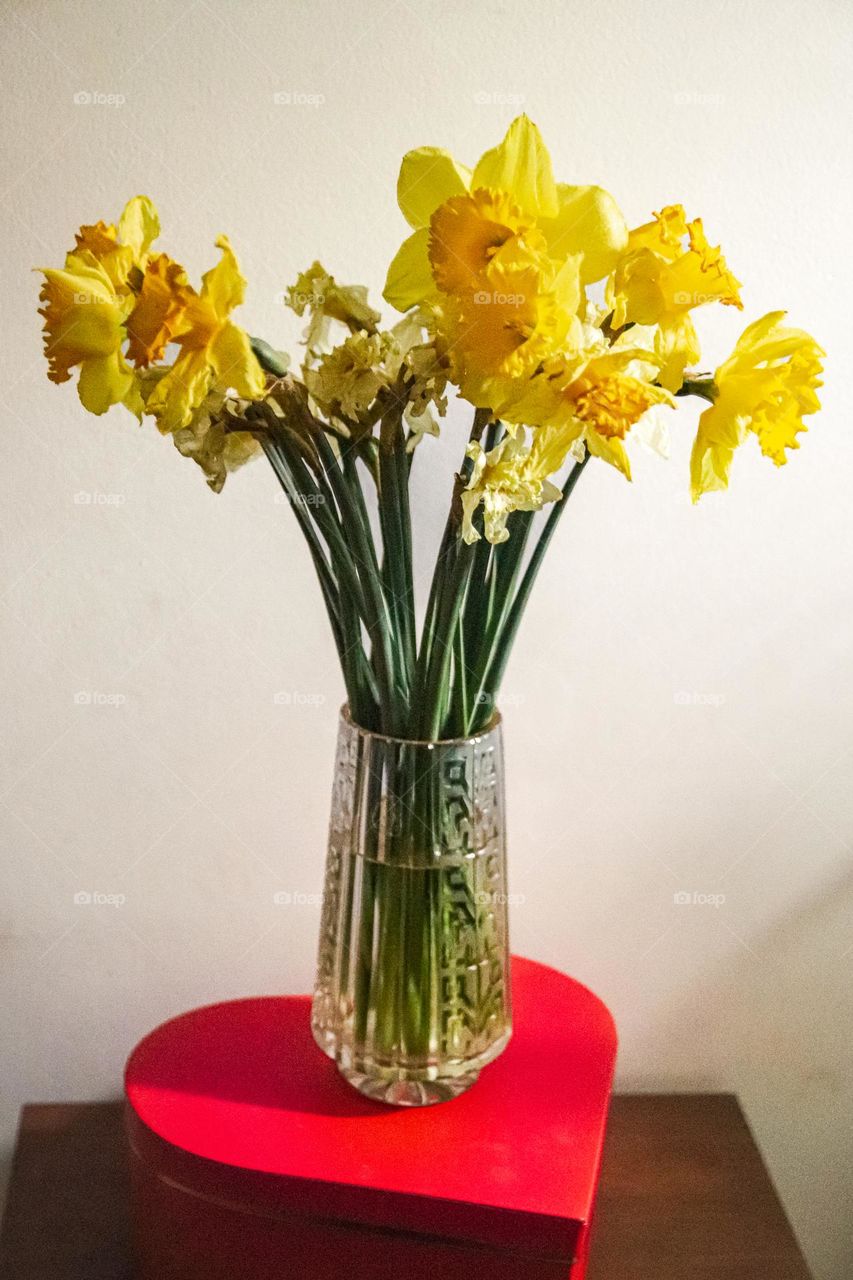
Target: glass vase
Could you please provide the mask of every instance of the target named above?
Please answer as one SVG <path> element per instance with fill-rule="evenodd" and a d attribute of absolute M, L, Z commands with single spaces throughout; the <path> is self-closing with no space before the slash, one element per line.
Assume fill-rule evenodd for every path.
<path fill-rule="evenodd" d="M 499 716 L 479 735 L 461 740 L 414 742 L 367 732 L 354 723 L 345 707 L 340 718 L 312 1026 L 315 1040 L 355 1088 L 374 1099 L 401 1106 L 426 1105 L 452 1099 L 474 1083 L 482 1067 L 499 1055 L 511 1036 L 502 740 Z"/>

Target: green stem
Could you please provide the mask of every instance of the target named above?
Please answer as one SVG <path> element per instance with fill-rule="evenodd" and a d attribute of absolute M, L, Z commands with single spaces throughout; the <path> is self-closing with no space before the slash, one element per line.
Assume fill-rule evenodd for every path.
<path fill-rule="evenodd" d="M 466 631 L 465 627 L 466 615 L 470 612 L 469 605 L 473 588 L 473 579 L 476 568 L 476 549 L 471 568 L 453 638 L 453 682 L 449 694 L 448 719 L 442 730 L 442 737 L 456 737 L 464 735 L 470 718 L 470 708 L 469 673 L 466 654 Z"/>
<path fill-rule="evenodd" d="M 399 519 L 401 535 L 403 566 L 402 575 L 405 593 L 405 616 L 407 655 L 410 683 L 413 679 L 417 653 L 415 592 L 414 583 L 412 526 L 409 487 L 409 465 L 404 431 L 400 422 L 396 438 L 395 459 L 397 472 L 396 485 L 399 502 Z"/>
<path fill-rule="evenodd" d="M 367 714 L 361 686 L 364 676 L 359 659 L 365 659 L 359 639 L 357 646 L 353 643 L 351 628 L 344 616 L 344 599 L 338 595 L 338 585 L 324 553 L 311 517 L 305 494 L 300 490 L 275 441 L 265 434 L 261 444 L 288 499 L 304 535 L 316 570 L 338 653 L 348 699 L 356 715 Z"/>
<path fill-rule="evenodd" d="M 472 462 L 466 456 L 455 479 L 448 515 L 435 563 L 418 654 L 414 680 L 410 734 L 414 738 L 423 739 L 427 726 L 436 720 L 437 710 L 431 700 L 435 695 L 435 681 L 430 688 L 431 670 L 435 665 L 435 647 L 438 636 L 439 615 L 460 537 L 461 519 L 461 495 L 471 474 Z M 489 410 L 476 409 L 469 438 L 469 444 L 479 441 L 491 418 Z M 452 632 L 446 634 L 446 641 L 452 640 Z M 471 560 L 466 553 L 466 562 Z"/>
<path fill-rule="evenodd" d="M 545 555 L 570 497 L 590 457 L 588 451 L 582 462 L 575 463 L 563 487 L 562 496 L 553 505 L 513 600 L 506 620 L 497 638 L 496 649 L 490 663 L 486 678 L 486 686 L 496 698 L 519 625 Z"/>
<path fill-rule="evenodd" d="M 446 685 L 454 635 L 462 608 L 473 558 L 473 547 L 465 543 L 457 536 L 458 544 L 455 551 L 453 567 L 445 578 L 437 613 L 437 621 L 433 637 L 433 650 L 427 675 L 424 704 L 426 710 L 422 732 L 423 740 L 435 740 L 439 735 L 443 718 L 444 702 L 447 692 Z"/>
<path fill-rule="evenodd" d="M 497 698 L 497 690 L 489 685 L 490 668 L 497 642 L 508 618 L 534 516 L 534 512 L 515 512 L 509 518 L 507 524 L 510 535 L 507 541 L 493 547 L 492 570 L 485 624 L 480 634 L 481 638 L 474 669 L 479 673 L 473 697 L 470 702 L 471 713 L 466 725 L 466 732 L 472 732 L 476 723 L 488 723 L 492 716 Z"/>
<path fill-rule="evenodd" d="M 400 724 L 395 691 L 395 650 L 393 642 L 393 626 L 382 587 L 375 547 L 369 530 L 364 528 L 360 515 L 338 461 L 324 432 L 319 430 L 316 441 L 324 471 L 329 480 L 340 510 L 344 535 L 351 540 L 366 614 L 365 621 L 372 644 L 372 653 L 381 694 L 379 711 L 384 732 L 397 737 Z"/>
<path fill-rule="evenodd" d="M 276 351 L 266 342 L 262 339 L 251 337 L 250 344 L 253 352 L 264 370 L 276 377 L 283 377 L 288 373 L 286 358 Z"/>
<path fill-rule="evenodd" d="M 400 457 L 405 468 L 405 438 L 402 430 L 401 411 L 395 407 L 382 417 L 379 442 L 379 512 L 383 543 L 383 578 L 389 610 L 394 619 L 401 695 L 408 706 L 416 661 L 414 599 L 412 572 L 411 531 L 406 471 L 400 468 Z"/>
<path fill-rule="evenodd" d="M 704 399 L 713 405 L 718 397 L 719 393 L 714 377 L 709 374 L 694 374 L 685 378 L 680 388 L 675 392 L 675 396 L 687 396 L 692 395 Z"/>
<path fill-rule="evenodd" d="M 313 519 L 328 548 L 337 583 L 338 598 L 341 603 L 340 618 L 346 630 L 345 654 L 353 654 L 366 691 L 353 708 L 354 716 L 364 715 L 364 727 L 378 727 L 375 723 L 377 712 L 387 701 L 384 691 L 379 687 L 369 669 L 361 638 L 361 620 L 369 628 L 370 611 L 365 602 L 360 578 L 340 521 L 334 496 L 321 469 L 315 477 L 297 446 L 295 434 L 277 424 L 275 443 L 281 451 L 290 472 L 301 489 L 315 499 L 312 509 Z"/>

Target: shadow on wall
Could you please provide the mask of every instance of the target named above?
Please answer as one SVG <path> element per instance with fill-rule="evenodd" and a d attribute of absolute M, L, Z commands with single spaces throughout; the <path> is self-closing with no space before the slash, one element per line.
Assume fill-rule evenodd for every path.
<path fill-rule="evenodd" d="M 683 1042 L 689 1026 L 696 1043 L 705 1047 L 712 1078 L 737 1092 L 817 1280 L 849 1280 L 853 1246 L 853 1221 L 849 1212 L 853 1163 L 853 1132 L 848 1119 L 853 1108 L 853 873 L 849 871 L 814 901 L 784 916 L 762 934 L 754 935 L 696 989 L 680 991 L 677 1005 L 646 1035 L 640 1060 L 654 1062 L 657 1048 L 674 1037 Z M 708 1074 L 700 1080 L 692 1076 L 667 1087 L 707 1087 Z M 717 1045 L 727 1047 L 728 1067 L 716 1069 Z M 643 1087 L 643 1082 L 633 1079 L 631 1087 Z M 662 1088 L 659 1076 L 651 1087 Z"/>

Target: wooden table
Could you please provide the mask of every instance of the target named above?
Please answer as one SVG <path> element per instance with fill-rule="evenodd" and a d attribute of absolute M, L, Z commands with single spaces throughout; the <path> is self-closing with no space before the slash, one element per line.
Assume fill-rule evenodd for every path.
<path fill-rule="evenodd" d="M 809 1273 L 736 1099 L 727 1095 L 618 1095 L 613 1101 L 604 1162 L 590 1280 L 808 1280 Z M 0 1249 L 0 1280 L 132 1280 L 121 1103 L 32 1105 L 24 1107 Z"/>

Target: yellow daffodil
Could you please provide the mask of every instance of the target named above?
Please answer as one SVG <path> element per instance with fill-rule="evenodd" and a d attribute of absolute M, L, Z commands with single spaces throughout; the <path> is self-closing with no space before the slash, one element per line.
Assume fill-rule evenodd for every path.
<path fill-rule="evenodd" d="M 745 329 L 732 354 L 716 372 L 711 391 L 715 401 L 701 416 L 691 459 L 691 489 L 694 502 L 705 492 L 727 488 L 734 450 L 742 444 L 751 431 L 757 437 L 762 453 L 779 466 L 787 461 L 786 449 L 798 449 L 797 433 L 807 429 L 802 418 L 821 408 L 816 392 L 821 383 L 823 350 L 807 332 L 782 326 L 785 311 L 771 312 Z"/>
<path fill-rule="evenodd" d="M 646 349 L 624 345 L 608 349 L 600 340 L 590 351 L 572 356 L 552 356 L 524 387 L 515 402 L 504 406 L 501 413 L 508 421 L 523 422 L 539 427 L 551 427 L 562 433 L 567 445 L 582 441 L 592 454 L 607 461 L 630 479 L 630 463 L 623 443 L 629 432 L 654 404 L 673 404 L 671 393 L 652 383 L 657 374 L 657 361 Z"/>
<path fill-rule="evenodd" d="M 492 544 L 508 540 L 507 518 L 515 511 L 533 511 L 562 497 L 561 491 L 548 477 L 558 471 L 567 455 L 572 442 L 556 427 L 534 432 L 532 443 L 527 443 L 523 427 L 513 426 L 493 449 L 486 452 L 478 442 L 470 444 L 466 455 L 474 461 L 471 477 L 461 497 L 463 514 L 462 535 L 466 543 L 476 542 L 482 537 L 472 521 L 481 504 L 485 537 Z"/>
<path fill-rule="evenodd" d="M 388 385 L 390 379 L 383 366 L 388 350 L 388 335 L 360 332 L 352 335 L 322 358 L 316 368 L 305 368 L 304 373 L 305 383 L 314 401 L 327 416 L 355 421 L 370 407 L 381 387 Z"/>
<path fill-rule="evenodd" d="M 340 285 L 325 269 L 320 262 L 315 261 L 310 268 L 300 274 L 295 283 L 284 295 L 285 302 L 298 316 L 309 315 L 309 324 L 305 334 L 305 342 L 307 350 L 306 364 L 310 365 L 324 354 L 334 323 L 345 326 L 351 334 L 363 331 L 369 334 L 376 331 L 381 317 L 367 302 L 367 287 L 359 285 Z"/>
<path fill-rule="evenodd" d="M 239 396 L 249 400 L 262 397 L 265 386 L 264 374 L 252 350 L 247 334 L 229 319 L 231 311 L 243 301 L 246 283 L 227 237 L 221 235 L 215 243 L 222 252 L 221 261 L 204 275 L 200 294 L 192 294 L 185 306 L 180 333 L 175 338 L 181 352 L 174 365 L 157 384 L 148 402 L 148 410 L 154 414 L 162 431 L 172 432 L 190 425 L 194 414 L 210 391 L 225 391 L 232 387 Z"/>
<path fill-rule="evenodd" d="M 568 259 L 556 270 L 552 259 L 517 248 L 512 256 L 506 254 L 492 263 L 480 289 L 464 296 L 449 297 L 435 308 L 437 343 L 445 351 L 453 379 L 471 404 L 498 410 L 515 392 L 519 381 L 530 376 L 541 362 L 567 345 L 576 345 L 582 328 L 578 316 L 581 294 L 578 257 Z"/>
<path fill-rule="evenodd" d="M 443 417 L 447 409 L 446 391 L 449 375 L 449 362 L 432 340 L 425 340 L 424 325 L 419 312 L 411 312 L 398 321 L 387 334 L 388 348 L 383 364 L 390 381 L 397 384 L 396 394 L 405 396 L 404 422 L 408 428 L 407 448 L 411 453 L 426 435 L 439 436 L 440 430 L 436 415 Z"/>
<path fill-rule="evenodd" d="M 406 390 L 409 402 L 414 412 L 418 415 L 432 405 L 443 417 L 447 408 L 446 390 L 448 379 L 448 369 L 445 361 L 433 343 L 422 343 L 409 349 L 405 354 L 401 362 L 406 380 Z"/>
<path fill-rule="evenodd" d="M 658 325 L 656 350 L 661 359 L 659 381 L 672 393 L 680 389 L 686 364 L 698 362 L 701 352 L 690 312 L 701 305 L 714 301 L 740 308 L 739 283 L 731 273 L 719 249 L 709 245 L 699 218 L 687 223 L 682 205 L 665 207 L 653 221 L 633 230 L 629 236 L 627 247 L 607 285 L 607 300 L 613 311 L 612 326 L 617 329 L 627 324 Z"/>
<path fill-rule="evenodd" d="M 369 333 L 363 330 L 354 333 L 313 364 L 303 367 L 304 382 L 317 408 L 330 419 L 334 419 L 347 430 L 359 427 L 373 406 L 379 391 L 397 384 L 396 397 L 401 404 L 405 400 L 404 421 L 410 430 L 409 446 L 412 450 L 425 434 L 438 435 L 438 425 L 432 413 L 433 408 L 442 416 L 446 410 L 447 364 L 431 342 L 425 342 L 422 325 L 414 314 L 405 317 L 389 331 Z"/>
<path fill-rule="evenodd" d="M 667 415 L 652 413 L 681 390 L 713 401 L 701 417 L 691 460 L 692 497 L 727 486 L 734 451 L 752 431 L 763 453 L 781 466 L 818 402 L 823 351 L 807 333 L 782 326 L 783 312 L 773 312 L 747 328 L 714 378 L 684 373 L 701 355 L 691 313 L 710 301 L 741 308 L 740 288 L 719 248 L 709 244 L 700 219 L 688 220 L 682 205 L 669 205 L 629 233 L 614 199 L 600 187 L 556 184 L 548 151 L 535 125 L 524 115 L 513 121 L 503 140 L 469 169 L 438 148 L 423 147 L 404 156 L 398 182 L 399 205 L 412 230 L 390 266 L 384 296 L 406 314 L 386 332 L 361 285 L 340 285 L 316 260 L 285 295 L 287 306 L 308 320 L 300 395 L 336 435 L 373 432 L 394 405 L 408 448 L 439 429 L 434 414 L 445 413 L 448 382 L 473 404 L 506 424 L 505 434 L 491 450 L 471 444 L 472 475 L 462 497 L 465 541 L 504 541 L 511 512 L 536 510 L 561 496 L 554 480 L 571 452 L 580 461 L 587 450 L 631 477 L 626 441 L 638 439 L 661 452 Z M 182 453 L 199 463 L 213 489 L 220 490 L 228 472 L 260 452 L 252 432 L 229 428 L 260 398 L 287 367 L 287 357 L 250 339 L 231 319 L 247 284 L 226 236 L 215 241 L 222 255 L 195 292 L 181 264 L 152 248 L 161 228 L 156 208 L 146 196 L 135 196 L 115 222 L 82 225 L 61 269 L 45 268 L 40 296 L 49 379 L 64 383 L 79 369 L 78 393 L 85 408 L 100 415 L 116 402 L 153 417 Z M 587 296 L 587 286 L 603 280 L 605 305 Z M 172 346 L 180 352 L 171 367 L 163 361 Z"/>
<path fill-rule="evenodd" d="M 126 204 L 117 227 L 102 222 L 81 228 L 68 261 L 95 261 L 108 273 L 118 293 L 132 294 L 136 300 L 127 320 L 128 358 L 138 368 L 144 368 L 162 356 L 168 343 L 173 341 L 183 326 L 185 308 L 192 295 L 183 267 L 165 254 L 151 254 L 151 245 L 160 233 L 159 217 L 153 202 L 146 196 L 136 196 Z"/>
<path fill-rule="evenodd" d="M 228 475 L 262 453 L 262 448 L 253 434 L 238 429 L 236 425 L 243 416 L 249 405 L 249 401 L 230 396 L 221 391 L 211 390 L 194 411 L 189 424 L 171 433 L 171 439 L 180 454 L 195 461 L 203 472 L 210 488 L 217 493 L 221 491 Z M 158 385 L 170 371 L 163 365 L 153 365 L 138 371 L 137 375 L 144 413 L 150 412 L 149 404 Z"/>
<path fill-rule="evenodd" d="M 160 229 L 156 208 L 148 197 L 137 196 L 127 203 L 116 226 L 102 222 L 81 227 L 62 271 L 46 270 L 41 299 L 45 306 L 45 347 L 49 362 L 49 377 L 55 381 L 66 381 L 72 367 L 80 365 L 79 395 L 85 407 L 98 414 L 120 401 L 138 415 L 141 410 L 139 384 L 128 361 L 140 369 L 159 359 L 184 323 L 184 309 L 191 295 L 183 268 L 163 254 L 151 255 L 151 246 Z"/>
<path fill-rule="evenodd" d="M 586 284 L 609 274 L 628 240 L 624 220 L 613 198 L 600 187 L 558 185 L 554 180 L 550 157 L 536 126 L 524 115 L 513 121 L 502 143 L 482 156 L 472 172 L 439 148 L 424 147 L 408 153 L 403 159 L 398 182 L 398 198 L 401 210 L 414 231 L 399 249 L 389 269 L 384 297 L 401 311 L 435 298 L 436 294 L 467 294 L 484 287 L 487 270 L 505 252 L 525 251 L 549 255 L 558 268 L 568 259 L 580 258 L 580 279 Z"/>
<path fill-rule="evenodd" d="M 67 268 L 61 270 L 43 269 L 45 279 L 40 294 L 43 304 L 45 354 L 49 362 L 48 378 L 57 384 L 69 380 L 72 368 L 80 366 L 78 393 L 84 408 L 95 414 L 103 414 L 111 405 L 123 402 L 138 414 L 140 406 L 133 372 L 121 352 L 126 337 L 124 322 L 133 304 L 133 296 L 120 294 L 106 269 L 89 255 L 69 255 Z"/>

